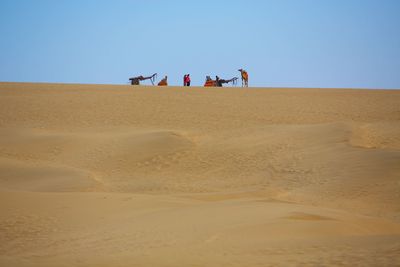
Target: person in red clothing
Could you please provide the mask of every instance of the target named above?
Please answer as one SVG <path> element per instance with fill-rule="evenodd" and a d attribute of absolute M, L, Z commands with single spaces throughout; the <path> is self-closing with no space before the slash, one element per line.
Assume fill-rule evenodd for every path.
<path fill-rule="evenodd" d="M 186 86 L 190 86 L 191 81 L 190 76 L 190 74 L 186 74 L 185 77 L 185 84 Z"/>
<path fill-rule="evenodd" d="M 184 86 L 188 85 L 186 83 L 187 78 L 187 74 L 185 74 L 183 78 L 183 86 Z"/>

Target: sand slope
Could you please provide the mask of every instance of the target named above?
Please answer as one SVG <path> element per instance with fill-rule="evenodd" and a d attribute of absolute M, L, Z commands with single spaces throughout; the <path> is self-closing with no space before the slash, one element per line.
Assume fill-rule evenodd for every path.
<path fill-rule="evenodd" d="M 328 89 L 272 89 L 144 87 L 97 85 L 34 84 L 0 83 L 0 241 L 0 266 L 297 266 L 301 265 L 364 266 L 395 266 L 400 264 L 400 91 Z"/>

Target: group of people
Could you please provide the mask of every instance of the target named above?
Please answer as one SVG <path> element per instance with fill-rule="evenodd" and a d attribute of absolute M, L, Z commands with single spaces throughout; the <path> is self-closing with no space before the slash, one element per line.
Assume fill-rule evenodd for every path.
<path fill-rule="evenodd" d="M 190 76 L 190 74 L 185 74 L 183 78 L 183 82 L 184 86 L 190 86 L 191 81 Z"/>
<path fill-rule="evenodd" d="M 214 81 L 210 76 L 206 76 L 206 80 L 204 86 L 207 87 L 221 87 L 226 83 L 231 83 L 234 85 L 236 85 L 238 78 L 236 77 L 232 77 L 234 78 L 228 80 L 222 79 L 220 79 L 217 75 Z M 132 85 L 140 85 L 140 81 L 149 80 L 150 80 L 153 86 L 157 75 L 157 72 L 152 75 L 147 77 L 142 76 L 142 75 L 135 77 L 129 78 L 130 81 Z M 237 70 L 240 71 L 242 80 L 242 87 L 248 87 L 248 74 L 245 70 L 241 69 Z M 183 85 L 185 86 L 189 86 L 191 85 L 191 81 L 190 74 L 185 74 L 183 78 Z M 161 86 L 168 86 L 168 77 L 166 76 L 156 85 Z"/>

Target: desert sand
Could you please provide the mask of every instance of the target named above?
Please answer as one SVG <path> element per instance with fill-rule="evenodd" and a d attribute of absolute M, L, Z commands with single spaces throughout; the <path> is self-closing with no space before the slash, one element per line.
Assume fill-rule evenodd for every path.
<path fill-rule="evenodd" d="M 400 90 L 307 89 L 295 88 L 227 88 L 177 87 L 12 83 L 0 83 L 0 266 L 315 266 L 400 266 Z"/>

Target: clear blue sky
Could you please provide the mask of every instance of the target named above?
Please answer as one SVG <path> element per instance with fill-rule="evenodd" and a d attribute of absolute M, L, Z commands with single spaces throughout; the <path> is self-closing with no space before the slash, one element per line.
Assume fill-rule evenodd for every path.
<path fill-rule="evenodd" d="M 131 76 L 158 73 L 160 78 L 168 74 L 170 85 L 181 85 L 183 73 L 191 73 L 193 85 L 202 85 L 206 75 L 219 76 L 226 79 L 239 75 L 238 68 L 249 70 L 250 86 L 313 87 L 400 88 L 400 1 L 394 0 L 242 0 L 219 1 L 215 0 L 188 1 L 168 0 L 114 0 L 0 0 L 0 81 L 90 83 L 126 84 Z"/>

